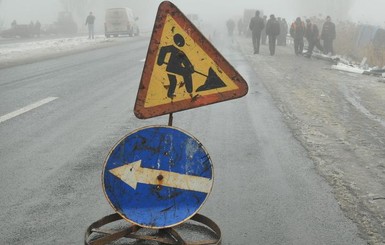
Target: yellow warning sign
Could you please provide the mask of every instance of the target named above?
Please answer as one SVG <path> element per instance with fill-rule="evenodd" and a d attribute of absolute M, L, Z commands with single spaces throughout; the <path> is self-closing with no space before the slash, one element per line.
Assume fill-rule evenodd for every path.
<path fill-rule="evenodd" d="M 155 23 L 155 25 L 138 93 L 135 109 L 135 113 L 138 118 L 147 118 L 214 103 L 231 99 L 238 98 L 246 94 L 248 90 L 247 84 L 234 68 L 228 63 L 212 45 L 182 13 L 171 3 L 166 1 L 161 4 L 158 10 L 157 19 L 160 23 Z"/>
<path fill-rule="evenodd" d="M 160 43 L 160 47 L 150 80 L 149 87 L 144 106 L 147 108 L 164 104 L 169 104 L 172 99 L 173 102 L 189 100 L 197 94 L 203 96 L 214 93 L 236 90 L 238 86 L 219 68 L 214 60 L 208 56 L 206 52 L 182 29 L 170 15 L 167 16 Z"/>

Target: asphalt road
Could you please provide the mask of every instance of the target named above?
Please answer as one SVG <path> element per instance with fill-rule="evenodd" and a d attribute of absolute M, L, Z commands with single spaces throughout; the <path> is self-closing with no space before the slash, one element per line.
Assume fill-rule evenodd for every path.
<path fill-rule="evenodd" d="M 168 116 L 145 120 L 137 119 L 132 113 L 149 39 L 135 38 L 116 46 L 0 70 L 0 130 L 0 186 L 0 235 L 2 244 L 82 244 L 85 230 L 91 223 L 113 212 L 103 194 L 100 178 L 103 162 L 111 147 L 124 135 L 143 126 L 167 124 Z M 219 49 L 249 83 L 249 94 L 243 98 L 174 114 L 174 126 L 184 129 L 200 140 L 209 152 L 213 162 L 215 175 L 213 191 L 200 212 L 212 219 L 221 227 L 223 235 L 223 244 L 366 244 L 358 237 L 357 227 L 344 216 L 327 183 L 317 174 L 313 163 L 308 157 L 307 152 L 293 136 L 254 69 L 241 54 L 234 43 L 221 42 Z M 8 113 L 27 107 L 26 112 L 14 117 Z"/>

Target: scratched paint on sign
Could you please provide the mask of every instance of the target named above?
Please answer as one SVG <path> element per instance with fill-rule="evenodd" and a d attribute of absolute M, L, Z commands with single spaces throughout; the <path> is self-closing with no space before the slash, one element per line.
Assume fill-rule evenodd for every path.
<path fill-rule="evenodd" d="M 180 130 L 172 127 L 148 127 L 138 130 L 124 137 L 113 149 L 106 160 L 102 176 L 104 191 L 108 201 L 115 210 L 126 220 L 144 227 L 155 228 L 162 228 L 169 227 L 179 224 L 193 216 L 203 204 L 211 191 L 213 180 L 213 172 L 210 158 L 201 143 L 191 136 Z"/>

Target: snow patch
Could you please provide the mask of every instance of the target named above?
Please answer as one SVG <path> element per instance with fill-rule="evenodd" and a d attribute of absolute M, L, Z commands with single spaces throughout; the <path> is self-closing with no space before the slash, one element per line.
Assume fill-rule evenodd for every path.
<path fill-rule="evenodd" d="M 105 44 L 107 43 L 116 42 L 120 39 L 109 39 L 103 36 L 96 36 L 95 39 L 89 39 L 83 36 L 81 37 L 60 38 L 23 42 L 19 42 L 0 44 L 0 67 L 10 63 L 21 62 L 25 60 L 42 57 L 46 57 L 52 55 L 58 55 L 66 53 L 80 50 L 85 49 L 91 49 Z"/>

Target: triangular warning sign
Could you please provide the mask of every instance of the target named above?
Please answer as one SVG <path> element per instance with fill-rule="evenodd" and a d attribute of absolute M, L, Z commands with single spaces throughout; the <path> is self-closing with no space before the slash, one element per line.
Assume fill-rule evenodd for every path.
<path fill-rule="evenodd" d="M 144 119 L 202 106 L 237 98 L 244 96 L 248 91 L 248 86 L 246 82 L 236 70 L 226 60 L 175 5 L 168 1 L 164 1 L 159 6 L 143 72 L 134 109 L 135 115 L 139 118 Z"/>

